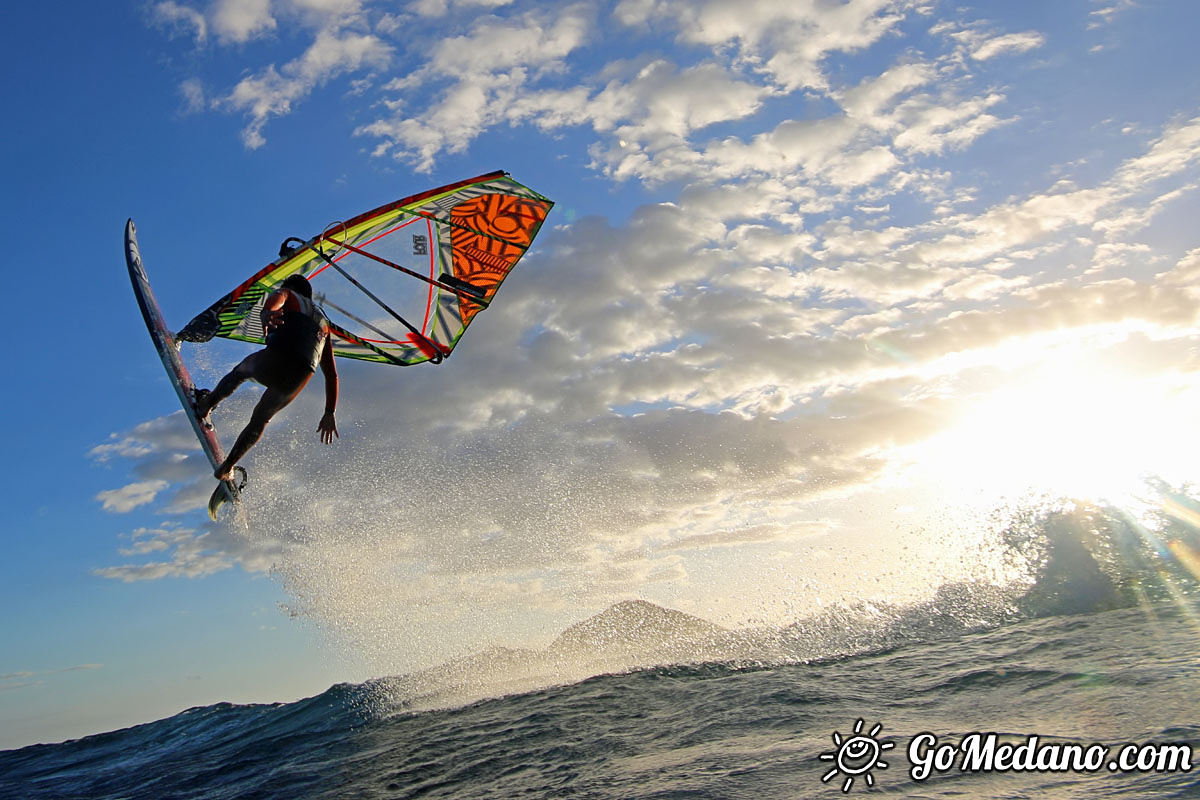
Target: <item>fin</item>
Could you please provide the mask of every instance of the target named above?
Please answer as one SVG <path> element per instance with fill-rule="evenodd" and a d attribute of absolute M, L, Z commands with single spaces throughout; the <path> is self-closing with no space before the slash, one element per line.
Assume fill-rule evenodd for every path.
<path fill-rule="evenodd" d="M 236 481 L 221 481 L 214 490 L 209 500 L 207 508 L 210 519 L 216 522 L 219 508 L 227 502 L 232 501 L 235 506 L 240 504 L 240 492 L 245 487 L 247 480 L 246 470 L 240 466 L 235 466 L 234 469 L 238 476 Z"/>

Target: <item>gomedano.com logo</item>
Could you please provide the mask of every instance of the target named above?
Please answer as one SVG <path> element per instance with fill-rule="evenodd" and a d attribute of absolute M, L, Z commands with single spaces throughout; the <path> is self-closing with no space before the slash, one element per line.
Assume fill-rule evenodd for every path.
<path fill-rule="evenodd" d="M 921 782 L 936 772 L 1064 772 L 1091 773 L 1107 770 L 1111 772 L 1171 772 L 1190 771 L 1192 755 L 1190 745 L 1177 743 L 1161 744 L 1124 744 L 1113 748 L 1099 743 L 1084 745 L 1073 743 L 1045 742 L 1036 734 L 1015 742 L 1006 740 L 998 733 L 969 733 L 956 744 L 940 743 L 936 734 L 925 732 L 913 737 L 909 744 L 910 777 Z"/>
<path fill-rule="evenodd" d="M 956 773 L 1174 773 L 1192 771 L 1192 747 L 1186 743 L 1127 743 L 1111 746 L 1099 743 L 1083 744 L 1034 735 L 1020 737 L 1009 734 L 974 732 L 966 734 L 956 741 L 943 741 L 934 733 L 922 732 L 909 739 L 907 750 L 911 780 L 922 782 L 937 774 Z M 850 793 L 859 777 L 864 788 L 875 786 L 874 770 L 887 770 L 889 765 L 880 756 L 897 745 L 880 737 L 882 722 L 865 731 L 865 721 L 860 717 L 847 737 L 836 731 L 831 735 L 836 749 L 819 754 L 820 761 L 831 762 L 820 780 L 827 783 L 839 778 L 842 793 Z"/>

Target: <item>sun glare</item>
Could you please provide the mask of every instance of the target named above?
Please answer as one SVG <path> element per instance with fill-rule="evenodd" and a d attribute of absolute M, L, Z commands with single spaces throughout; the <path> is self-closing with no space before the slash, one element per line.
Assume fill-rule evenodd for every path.
<path fill-rule="evenodd" d="M 917 453 L 918 469 L 928 472 L 944 491 L 990 499 L 1029 493 L 1047 494 L 1081 500 L 1125 503 L 1138 493 L 1148 475 L 1186 480 L 1195 477 L 1200 392 L 1189 377 L 1169 373 L 1141 380 L 1117 372 L 1057 363 L 971 402 L 945 432 L 926 443 Z"/>

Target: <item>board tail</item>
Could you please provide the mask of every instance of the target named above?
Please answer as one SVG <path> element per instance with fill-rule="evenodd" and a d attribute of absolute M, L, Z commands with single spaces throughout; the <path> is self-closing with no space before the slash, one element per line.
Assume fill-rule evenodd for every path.
<path fill-rule="evenodd" d="M 239 465 L 233 468 L 239 477 L 237 481 L 220 481 L 210 497 L 207 507 L 209 518 L 217 522 L 218 512 L 221 506 L 227 502 L 232 502 L 236 507 L 240 507 L 240 492 L 245 487 L 247 480 L 246 470 Z"/>

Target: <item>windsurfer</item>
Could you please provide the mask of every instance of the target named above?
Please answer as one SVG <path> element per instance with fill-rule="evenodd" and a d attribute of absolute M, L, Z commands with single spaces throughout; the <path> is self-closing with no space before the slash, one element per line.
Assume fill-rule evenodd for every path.
<path fill-rule="evenodd" d="M 311 284 L 302 276 L 295 273 L 282 282 L 281 287 L 266 298 L 261 315 L 266 337 L 266 347 L 245 358 L 211 390 L 197 390 L 194 405 L 198 417 L 205 422 L 212 409 L 229 396 L 248 378 L 264 386 L 265 391 L 226 459 L 213 473 L 218 480 L 231 480 L 234 466 L 260 439 L 268 422 L 280 411 L 296 398 L 320 366 L 325 382 L 325 411 L 318 426 L 320 441 L 330 445 L 335 437 L 339 437 L 334 416 L 338 395 L 338 379 L 332 346 L 329 341 L 330 325 L 322 310 L 313 302 Z"/>

